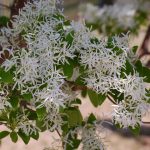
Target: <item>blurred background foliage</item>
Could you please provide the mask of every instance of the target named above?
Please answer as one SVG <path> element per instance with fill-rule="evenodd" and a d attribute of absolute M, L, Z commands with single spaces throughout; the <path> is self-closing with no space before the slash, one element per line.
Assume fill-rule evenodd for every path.
<path fill-rule="evenodd" d="M 148 15 L 146 11 L 141 10 L 136 13 L 134 17 L 133 15 L 135 21 L 133 22 L 137 25 L 131 26 L 126 24 L 128 24 L 128 20 L 130 20 L 131 16 L 129 16 L 130 18 L 128 19 L 128 13 L 133 13 L 131 12 L 125 12 L 127 13 L 127 17 L 122 15 L 118 16 L 118 17 L 122 17 L 123 16 L 122 20 L 124 20 L 124 27 L 123 25 L 119 26 L 117 22 L 121 22 L 116 20 L 119 18 L 113 18 L 108 16 L 107 11 L 109 11 L 109 8 L 111 9 L 111 6 L 113 7 L 116 3 L 120 3 L 124 9 L 125 6 L 126 8 L 126 4 L 133 5 L 133 2 L 137 0 L 127 0 L 126 1 L 122 0 L 63 0 L 64 2 L 63 4 L 65 15 L 72 19 L 78 20 L 81 19 L 85 19 L 86 23 L 95 30 L 96 29 L 101 33 L 106 35 L 119 34 L 123 32 L 123 33 L 127 33 L 129 31 L 132 33 L 136 33 L 137 35 L 139 28 L 140 30 L 141 25 L 146 24 L 148 21 Z M 0 19 L 0 26 L 5 25 L 8 20 L 6 17 L 10 17 L 11 19 L 11 16 L 17 14 L 19 8 L 23 7 L 24 3 L 30 0 L 0 0 L 0 16 L 6 16 L 1 18 Z M 106 13 L 98 18 L 95 13 L 99 13 L 103 12 L 103 7 L 106 12 Z M 121 13 L 121 8 L 118 8 L 118 12 L 119 10 L 121 15 Z M 127 11 L 131 11 L 133 10 L 129 8 L 129 10 L 127 8 Z M 142 1 L 144 4 L 144 2 L 149 0 L 143 0 Z M 93 13 L 91 15 L 87 14 L 89 13 Z M 100 9 L 98 10 L 92 10 L 94 9 Z M 110 7 L 106 8 L 108 7 L 106 6 L 110 6 Z M 89 20 L 93 20 L 92 22 Z M 141 0 L 139 0 L 137 1 L 141 1 Z M 122 10 L 123 11 L 125 11 L 126 10 Z M 89 4 L 91 5 L 86 5 Z"/>

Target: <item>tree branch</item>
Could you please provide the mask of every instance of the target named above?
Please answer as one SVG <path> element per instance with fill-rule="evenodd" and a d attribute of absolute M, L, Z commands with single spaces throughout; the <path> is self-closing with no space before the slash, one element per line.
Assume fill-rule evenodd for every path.
<path fill-rule="evenodd" d="M 79 85 L 72 81 L 64 80 L 70 85 L 68 86 L 72 87 L 72 90 L 75 91 L 82 90 L 80 91 L 84 90 L 91 89 L 89 88 L 88 87 L 83 85 Z"/>
<path fill-rule="evenodd" d="M 107 97 L 112 103 L 116 105 L 117 103 L 108 95 Z"/>
<path fill-rule="evenodd" d="M 150 25 L 149 25 L 145 36 L 142 44 L 139 50 L 139 58 L 142 58 L 144 55 L 149 54 L 150 56 L 150 52 L 148 50 L 148 42 L 150 42 L 149 39 L 150 41 Z"/>
<path fill-rule="evenodd" d="M 60 137 L 62 137 L 59 131 L 58 130 L 57 128 L 56 131 Z"/>
<path fill-rule="evenodd" d="M 143 124 L 150 124 L 150 122 L 146 121 L 142 121 Z"/>

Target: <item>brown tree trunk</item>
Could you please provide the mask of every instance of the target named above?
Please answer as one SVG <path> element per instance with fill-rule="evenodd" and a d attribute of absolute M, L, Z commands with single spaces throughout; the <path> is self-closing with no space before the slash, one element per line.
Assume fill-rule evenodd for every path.
<path fill-rule="evenodd" d="M 140 49 L 139 50 L 139 56 L 140 60 L 141 58 L 146 56 L 147 58 L 148 56 L 148 60 L 149 59 L 145 65 L 150 68 L 150 51 L 148 46 L 150 41 L 150 25 L 149 25 L 144 39 Z"/>
<path fill-rule="evenodd" d="M 27 1 L 29 0 L 15 0 L 13 5 L 11 9 L 11 18 L 13 15 L 17 15 L 19 12 L 19 8 L 20 10 L 23 6 L 24 8 L 25 3 L 29 2 Z"/>
<path fill-rule="evenodd" d="M 144 39 L 140 49 L 139 52 L 139 58 L 141 58 L 146 55 L 150 55 L 150 53 L 148 49 L 148 44 L 150 41 L 150 25 L 149 25 Z"/>

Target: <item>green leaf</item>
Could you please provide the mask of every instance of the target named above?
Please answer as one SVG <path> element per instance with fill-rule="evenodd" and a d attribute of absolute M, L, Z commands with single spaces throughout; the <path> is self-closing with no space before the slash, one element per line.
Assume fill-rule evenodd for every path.
<path fill-rule="evenodd" d="M 108 37 L 107 48 L 113 48 L 114 46 L 113 41 L 113 37 Z"/>
<path fill-rule="evenodd" d="M 44 121 L 42 120 L 36 120 L 36 125 L 40 130 L 42 132 L 46 131 L 47 127 L 46 129 L 46 126 L 44 126 Z"/>
<path fill-rule="evenodd" d="M 39 133 L 38 130 L 35 134 L 34 132 L 29 136 L 36 140 L 40 139 L 39 138 Z"/>
<path fill-rule="evenodd" d="M 9 114 L 9 121 L 12 125 L 15 121 L 16 123 L 16 119 L 18 112 L 17 108 L 16 110 L 12 110 Z"/>
<path fill-rule="evenodd" d="M 80 76 L 76 79 L 75 84 L 80 85 L 85 85 L 85 83 L 82 77 Z"/>
<path fill-rule="evenodd" d="M 61 127 L 62 131 L 62 136 L 66 136 L 68 134 L 69 130 L 68 120 L 68 116 L 65 114 L 66 115 L 62 115 L 62 117 L 61 117 L 64 122 Z M 62 110 L 62 112 L 63 112 L 63 111 Z"/>
<path fill-rule="evenodd" d="M 141 77 L 145 77 L 144 80 L 146 82 L 150 83 L 150 69 L 146 67 L 143 66 L 140 60 L 138 60 L 135 64 L 136 69 Z"/>
<path fill-rule="evenodd" d="M 58 20 L 64 20 L 65 19 L 63 15 L 59 13 L 55 13 L 52 17 Z"/>
<path fill-rule="evenodd" d="M 38 88 L 41 90 L 47 87 L 47 83 L 45 83 Z"/>
<path fill-rule="evenodd" d="M 21 138 L 25 144 L 28 144 L 30 140 L 30 136 L 27 135 L 20 130 L 19 130 L 18 134 Z"/>
<path fill-rule="evenodd" d="M 28 119 L 31 120 L 36 120 L 37 119 L 37 115 L 36 111 L 32 110 L 33 111 L 29 110 L 28 113 Z"/>
<path fill-rule="evenodd" d="M 16 132 L 11 132 L 10 135 L 11 140 L 15 143 L 17 142 L 18 138 L 18 136 Z"/>
<path fill-rule="evenodd" d="M 140 125 L 138 123 L 134 128 L 130 126 L 129 128 L 132 133 L 136 136 L 138 136 L 140 133 Z"/>
<path fill-rule="evenodd" d="M 121 93 L 115 89 L 111 89 L 109 93 L 110 96 L 113 97 L 114 101 L 120 101 L 124 100 L 124 93 Z"/>
<path fill-rule="evenodd" d="M 68 46 L 71 46 L 74 38 L 74 31 L 72 31 L 66 35 L 66 39 Z"/>
<path fill-rule="evenodd" d="M 117 129 L 121 129 L 122 128 L 120 124 L 119 123 L 115 123 L 115 121 L 113 121 L 114 124 Z"/>
<path fill-rule="evenodd" d="M 19 100 L 17 96 L 11 96 L 9 100 L 8 100 L 11 105 L 13 108 L 17 108 L 19 103 Z"/>
<path fill-rule="evenodd" d="M 70 108 L 66 108 L 64 111 L 64 114 L 65 112 L 68 117 L 68 123 L 70 127 L 74 127 L 78 125 L 81 125 L 82 123 L 83 118 L 79 109 L 74 107 L 68 107 Z"/>
<path fill-rule="evenodd" d="M 88 118 L 87 123 L 93 124 L 96 120 L 96 118 L 94 114 L 92 112 Z"/>
<path fill-rule="evenodd" d="M 126 59 L 125 68 L 122 69 L 122 78 L 126 77 L 125 76 L 126 73 L 128 75 L 131 74 L 133 75 L 134 73 L 134 69 L 130 62 L 127 60 Z M 124 73 L 125 73 L 125 74 L 124 75 Z"/>
<path fill-rule="evenodd" d="M 46 114 L 46 108 L 45 107 L 41 107 L 41 108 L 36 109 L 37 116 L 39 120 L 42 120 Z"/>
<path fill-rule="evenodd" d="M 71 22 L 70 24 L 70 20 L 65 20 L 64 23 L 65 26 L 70 26 Z"/>
<path fill-rule="evenodd" d="M 92 90 L 88 90 L 88 93 L 90 100 L 95 107 L 97 107 L 103 103 L 106 98 L 106 96 L 101 94 L 97 94 L 96 92 Z"/>
<path fill-rule="evenodd" d="M 69 64 L 67 63 L 66 62 L 63 66 L 63 71 L 65 76 L 69 79 L 72 77 L 73 73 L 74 66 L 73 63 L 69 62 Z"/>
<path fill-rule="evenodd" d="M 87 90 L 82 90 L 81 93 L 81 95 L 84 99 L 87 95 Z"/>
<path fill-rule="evenodd" d="M 116 53 L 117 56 L 123 53 L 124 51 L 120 48 L 116 46 L 117 47 L 115 47 L 111 50 L 115 53 Z"/>
<path fill-rule="evenodd" d="M 138 47 L 139 46 L 133 46 L 132 49 L 133 53 L 136 54 Z"/>
<path fill-rule="evenodd" d="M 8 121 L 8 114 L 7 116 L 8 112 L 2 111 L 0 113 L 0 121 Z"/>
<path fill-rule="evenodd" d="M 62 132 L 62 136 L 66 136 L 67 135 L 69 131 L 69 127 L 67 123 L 66 123 L 61 126 Z"/>
<path fill-rule="evenodd" d="M 29 101 L 33 98 L 31 93 L 27 93 L 22 95 L 23 99 L 24 100 Z"/>
<path fill-rule="evenodd" d="M 0 26 L 7 26 L 8 21 L 9 23 L 9 18 L 8 18 L 5 16 L 0 16 Z"/>
<path fill-rule="evenodd" d="M 13 79 L 13 73 L 12 75 L 11 71 L 4 72 L 6 71 L 2 68 L 0 68 L 0 82 L 9 83 L 13 83 L 14 82 Z"/>
<path fill-rule="evenodd" d="M 81 142 L 81 140 L 77 139 L 69 139 L 70 142 L 71 140 L 71 144 L 67 144 L 66 146 L 66 150 L 74 150 L 78 148 Z"/>
<path fill-rule="evenodd" d="M 76 100 L 75 98 L 75 100 L 70 103 L 72 104 L 81 104 L 81 100 L 77 98 Z"/>
<path fill-rule="evenodd" d="M 0 133 L 0 139 L 2 139 L 9 135 L 11 133 L 8 131 L 3 131 L 1 132 Z"/>

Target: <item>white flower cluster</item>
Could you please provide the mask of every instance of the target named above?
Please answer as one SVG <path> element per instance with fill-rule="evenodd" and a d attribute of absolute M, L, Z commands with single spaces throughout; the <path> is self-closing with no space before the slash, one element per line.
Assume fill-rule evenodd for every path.
<path fill-rule="evenodd" d="M 11 107 L 10 103 L 8 101 L 7 94 L 8 96 L 7 89 L 4 89 L 7 87 L 3 87 L 3 90 L 0 84 L 0 112 L 4 110 L 5 110 L 6 107 Z"/>
<path fill-rule="evenodd" d="M 83 49 L 80 52 L 80 62 L 83 66 L 88 67 L 87 76 L 88 77 L 84 77 L 85 82 L 89 88 L 93 89 L 100 93 L 106 94 L 112 89 L 119 91 L 120 93 L 124 93 L 124 98 L 123 102 L 118 102 L 118 106 L 115 109 L 115 113 L 113 113 L 113 117 L 115 121 L 119 123 L 122 127 L 132 126 L 132 127 L 138 123 L 141 123 L 141 117 L 143 117 L 150 108 L 149 104 L 147 103 L 148 97 L 146 97 L 146 92 L 147 86 L 143 79 L 145 79 L 139 76 L 139 75 L 135 70 L 133 75 L 130 74 L 128 75 L 125 74 L 125 78 L 121 78 L 121 72 L 124 67 L 125 69 L 126 60 L 131 61 L 130 55 L 131 53 L 129 48 L 128 39 L 128 35 L 122 35 L 122 37 L 114 36 L 112 42 L 114 47 L 110 48 L 106 48 L 108 43 L 104 40 L 103 40 L 98 43 L 92 43 L 90 34 L 88 29 L 86 29 L 82 24 L 82 26 L 76 23 L 74 26 L 75 30 L 78 25 L 78 29 L 75 34 L 74 38 L 76 43 L 79 39 L 79 42 L 82 40 L 82 43 L 79 43 L 78 44 L 78 49 Z M 122 51 L 118 53 L 112 49 L 116 47 L 120 48 Z M 126 119 L 123 118 L 126 117 L 130 120 L 128 122 L 124 123 Z M 124 107 L 124 103 L 127 103 L 128 107 Z M 128 108 L 134 108 L 131 112 Z M 134 114 L 136 114 L 137 118 L 134 117 Z"/>
<path fill-rule="evenodd" d="M 130 126 L 130 127 L 134 128 L 139 125 L 141 124 L 141 120 L 142 118 L 147 112 L 150 108 L 150 107 L 146 102 L 142 101 L 135 101 L 131 99 L 127 99 L 121 102 L 118 103 L 120 104 L 113 106 L 115 107 L 113 115 L 113 120 L 115 124 L 119 124 L 120 126 L 121 127 L 126 128 Z"/>
<path fill-rule="evenodd" d="M 87 50 L 81 52 L 81 62 L 84 66 L 89 68 L 87 73 L 88 75 L 89 76 L 85 78 L 85 80 L 88 86 L 89 87 L 95 90 L 99 93 L 107 93 L 111 88 L 115 88 L 114 85 L 115 80 L 119 80 L 121 72 L 121 70 L 124 66 L 125 65 L 128 53 L 128 49 L 126 45 L 122 43 L 122 44 L 121 48 L 119 43 L 114 43 L 114 47 L 112 48 L 106 48 L 107 46 L 107 42 L 104 40 L 97 44 L 96 43 L 92 44 L 90 41 L 88 44 L 88 49 L 85 49 Z M 123 50 L 118 56 L 117 52 L 111 50 L 117 46 Z M 124 41 L 125 39 L 123 38 L 118 39 Z M 117 38 L 114 38 L 114 42 L 116 39 Z"/>
<path fill-rule="evenodd" d="M 59 113 L 59 107 L 53 103 L 50 104 L 49 102 L 46 104 L 50 105 L 46 107 L 48 108 L 46 116 L 44 118 L 44 122 L 43 126 L 44 126 L 48 129 L 53 132 L 55 129 L 61 130 L 61 126 L 63 123 L 62 119 Z"/>
<path fill-rule="evenodd" d="M 13 29 L 7 29 L 5 28 L 1 29 L 1 33 L 4 40 L 0 43 L 3 47 L 3 43 L 5 43 L 5 46 L 9 47 L 10 41 L 12 45 L 14 50 L 11 59 L 5 61 L 2 65 L 6 71 L 13 67 L 16 69 L 15 74 L 15 79 L 14 77 L 15 83 L 14 88 L 16 87 L 20 90 L 22 94 L 30 92 L 35 100 L 38 101 L 44 100 L 43 103 L 47 103 L 47 101 L 52 102 L 58 106 L 64 106 L 65 100 L 69 96 L 63 92 L 61 88 L 64 83 L 64 76 L 62 76 L 62 70 L 56 69 L 56 65 L 67 62 L 66 57 L 74 58 L 71 49 L 67 49 L 67 43 L 62 41 L 62 35 L 57 31 L 56 26 L 63 24 L 63 20 L 54 17 L 58 12 L 62 15 L 56 8 L 56 0 L 39 0 L 32 3 L 27 3 L 23 9 L 20 12 L 18 16 L 15 16 L 12 22 Z M 41 90 L 39 88 L 44 85 L 47 87 Z"/>
<path fill-rule="evenodd" d="M 25 114 L 24 110 L 23 113 L 23 114 L 17 116 L 16 120 L 17 122 L 17 128 L 14 130 L 20 130 L 27 135 L 35 134 L 36 136 L 37 131 L 39 131 L 41 130 L 37 128 L 35 124 L 36 124 L 36 123 L 30 120 L 29 121 L 28 114 Z"/>
<path fill-rule="evenodd" d="M 91 125 L 91 124 L 86 123 L 83 127 L 79 126 L 75 128 L 76 129 L 70 131 L 64 138 L 64 143 L 71 145 L 69 146 L 74 146 L 71 144 L 73 144 L 71 140 L 69 140 L 69 137 L 72 137 L 74 139 L 75 137 L 79 138 L 77 139 L 82 141 L 81 142 L 79 148 L 79 149 L 86 150 L 105 150 L 105 146 L 104 142 L 105 144 L 104 137 L 105 139 L 105 134 L 103 134 L 105 131 L 101 125 L 95 122 L 95 123 Z M 65 146 L 66 148 L 66 145 Z"/>
<path fill-rule="evenodd" d="M 29 2 L 20 10 L 19 15 L 13 16 L 13 26 L 16 34 L 18 34 L 22 32 L 24 29 L 24 32 L 32 31 L 31 30 L 36 28 L 38 23 L 42 16 L 47 16 L 47 18 L 50 14 L 54 14 L 56 11 L 56 0 L 43 0 L 45 1 L 40 0 L 36 0 L 31 3 Z"/>
<path fill-rule="evenodd" d="M 73 92 L 65 88 L 63 88 L 65 83 L 64 77 L 62 70 L 57 69 L 57 65 L 68 63 L 67 58 L 74 58 L 73 50 L 67 46 L 67 42 L 63 41 L 66 35 L 61 34 L 61 29 L 58 31 L 57 27 L 64 26 L 64 21 L 62 12 L 55 7 L 59 1 L 53 0 L 36 0 L 32 3 L 27 3 L 24 8 L 20 10 L 19 15 L 13 17 L 12 24 L 12 28 L 8 28 L 10 27 L 0 29 L 0 46 L 2 47 L 2 51 L 0 48 L 0 56 L 7 50 L 11 56 L 11 58 L 5 60 L 1 66 L 7 71 L 13 67 L 15 68 L 14 75 L 14 79 L 15 83 L 13 89 L 17 88 L 22 94 L 31 93 L 33 98 L 31 103 L 37 108 L 45 105 L 47 111 L 47 115 L 45 118 L 45 125 L 48 129 L 53 130 L 56 128 L 59 128 L 62 123 L 61 117 L 59 113 L 59 108 L 60 106 L 64 107 L 68 103 L 76 98 L 76 94 Z M 28 134 L 31 132 L 31 126 L 29 121 L 21 123 L 18 127 Z M 3 108 L 7 101 L 4 103 L 4 97 L 0 97 L 1 102 L 0 108 Z M 35 105 L 39 102 L 39 106 Z"/>
<path fill-rule="evenodd" d="M 113 119 L 116 124 L 117 124 L 118 122 L 121 127 L 126 127 L 130 126 L 134 128 L 136 125 L 141 124 L 141 120 L 144 115 L 150 110 L 150 104 L 147 103 L 148 98 L 146 95 L 146 91 L 147 87 L 146 83 L 143 82 L 143 78 L 138 76 L 138 74 L 134 74 L 136 75 L 128 75 L 126 79 L 122 79 L 118 85 L 118 88 L 116 85 L 116 89 L 122 93 L 124 93 L 124 100 L 118 103 L 118 105 L 113 106 L 115 107 L 113 115 Z M 114 83 L 117 84 L 117 81 Z"/>
<path fill-rule="evenodd" d="M 88 67 L 87 76 L 88 77 L 84 77 L 85 82 L 90 89 L 93 89 L 99 93 L 105 94 L 107 93 L 112 89 L 119 91 L 120 93 L 124 93 L 124 101 L 119 103 L 118 107 L 115 110 L 116 113 L 113 114 L 114 118 L 116 118 L 116 122 L 120 123 L 123 127 L 125 127 L 127 123 L 129 124 L 126 126 L 132 126 L 140 122 L 141 124 L 141 117 L 144 116 L 150 107 L 148 103 L 147 104 L 148 97 L 144 96 L 146 95 L 147 84 L 142 80 L 145 78 L 140 77 L 138 73 L 135 70 L 133 75 L 129 74 L 130 75 L 126 75 L 126 73 L 124 78 L 121 77 L 121 73 L 122 69 L 125 69 L 126 61 L 132 61 L 129 55 L 131 54 L 129 47 L 128 40 L 128 35 L 122 35 L 122 37 L 115 36 L 112 41 L 113 45 L 113 47 L 109 48 L 107 48 L 107 44 L 106 40 L 103 40 L 98 43 L 94 42 L 94 43 L 90 40 L 92 37 L 89 32 L 90 32 L 86 27 L 85 29 L 84 25 L 80 25 L 76 23 L 77 24 L 73 26 L 76 32 L 74 37 L 76 42 L 78 41 L 78 49 L 83 49 L 81 50 L 80 51 L 80 62 L 83 66 Z M 125 118 L 129 115 L 133 114 L 125 107 L 121 107 L 120 105 L 129 98 L 131 99 L 129 103 L 129 105 L 127 101 L 126 103 L 131 108 L 133 107 L 137 109 L 133 112 L 138 116 L 140 116 L 138 122 L 136 118 L 134 121 L 131 117 L 127 118 L 133 121 L 131 123 L 130 121 L 125 124 L 122 123 L 123 117 L 120 116 L 124 115 Z M 121 113 L 121 109 L 124 108 L 130 114 L 126 114 L 123 109 Z M 116 47 L 120 49 L 122 50 L 120 51 L 113 51 Z M 76 30 L 77 25 L 78 26 L 78 30 Z M 134 105 L 132 107 L 132 104 L 136 104 Z M 81 41 L 83 42 L 79 43 Z M 120 118 L 120 120 L 117 119 Z"/>
<path fill-rule="evenodd" d="M 105 150 L 105 145 L 103 143 L 101 135 L 102 131 L 98 130 L 98 128 L 93 126 L 94 127 L 84 127 L 84 129 L 82 131 L 82 142 L 83 146 L 82 149 L 85 150 L 97 150 L 95 149 L 100 150 Z"/>
<path fill-rule="evenodd" d="M 102 31 L 105 32 L 105 26 L 106 24 L 111 25 L 114 31 L 115 29 L 116 28 L 112 26 L 116 26 L 119 28 L 122 28 L 126 30 L 130 28 L 134 28 L 135 27 L 137 23 L 135 19 L 135 17 L 138 11 L 141 10 L 145 12 L 149 12 L 149 8 L 150 4 L 148 1 L 137 0 L 135 0 L 129 3 L 124 3 L 124 4 L 117 2 L 114 4 L 110 6 L 105 6 L 101 8 L 99 8 L 99 7 L 89 3 L 83 6 L 81 6 L 81 10 L 80 15 L 89 23 L 95 23 L 97 22 L 101 24 Z"/>

